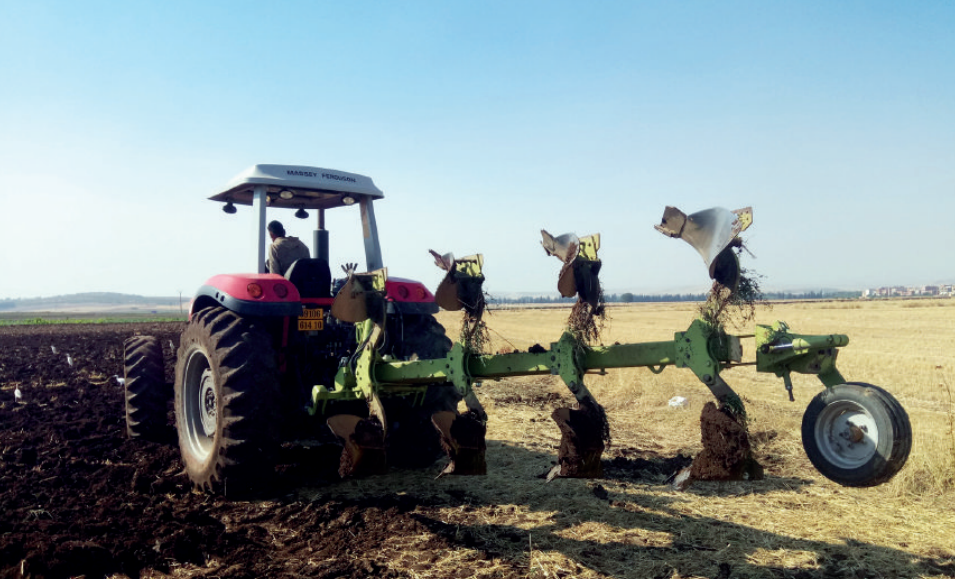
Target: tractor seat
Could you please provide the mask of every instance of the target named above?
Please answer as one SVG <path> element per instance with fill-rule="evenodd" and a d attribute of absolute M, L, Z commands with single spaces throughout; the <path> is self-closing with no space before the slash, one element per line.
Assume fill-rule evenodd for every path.
<path fill-rule="evenodd" d="M 329 266 L 326 260 L 319 258 L 304 258 L 293 262 L 285 274 L 286 278 L 297 287 L 301 298 L 331 298 L 331 275 Z"/>

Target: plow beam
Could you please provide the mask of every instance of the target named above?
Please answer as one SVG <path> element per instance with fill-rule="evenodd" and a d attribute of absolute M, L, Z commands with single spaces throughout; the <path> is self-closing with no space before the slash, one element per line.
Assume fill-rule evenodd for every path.
<path fill-rule="evenodd" d="M 726 334 L 710 323 L 696 319 L 685 332 L 675 333 L 676 366 L 680 368 L 689 368 L 710 390 L 721 405 L 729 405 L 742 412 L 742 402 L 734 391 L 719 375 L 724 363 L 740 362 L 742 358 L 742 347 L 738 337 Z"/>

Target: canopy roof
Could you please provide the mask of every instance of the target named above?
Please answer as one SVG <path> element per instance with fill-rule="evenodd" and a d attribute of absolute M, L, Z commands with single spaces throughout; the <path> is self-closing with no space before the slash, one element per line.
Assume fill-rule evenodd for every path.
<path fill-rule="evenodd" d="M 260 164 L 246 169 L 231 180 L 223 191 L 209 198 L 215 201 L 244 205 L 252 205 L 255 186 L 266 186 L 268 206 L 285 208 L 324 209 L 353 204 L 360 201 L 362 197 L 373 199 L 383 198 L 383 192 L 375 186 L 371 178 L 353 173 L 315 167 L 288 165 Z"/>

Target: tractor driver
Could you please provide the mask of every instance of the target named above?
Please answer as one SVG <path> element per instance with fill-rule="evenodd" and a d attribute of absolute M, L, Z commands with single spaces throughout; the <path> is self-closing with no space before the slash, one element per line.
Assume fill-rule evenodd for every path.
<path fill-rule="evenodd" d="M 278 220 L 273 220 L 268 224 L 267 229 L 272 240 L 269 250 L 267 266 L 269 272 L 284 275 L 291 265 L 299 259 L 305 259 L 310 257 L 309 249 L 299 238 L 292 236 L 287 236 L 283 225 Z"/>

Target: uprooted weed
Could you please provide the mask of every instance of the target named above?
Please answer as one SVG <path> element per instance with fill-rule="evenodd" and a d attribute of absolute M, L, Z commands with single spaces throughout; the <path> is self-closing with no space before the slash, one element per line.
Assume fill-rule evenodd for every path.
<path fill-rule="evenodd" d="M 589 303 L 579 299 L 575 304 L 568 319 L 568 327 L 578 342 L 589 345 L 593 345 L 599 342 L 600 334 L 604 326 L 606 319 L 605 307 L 601 301 L 597 306 L 593 306 Z"/>
<path fill-rule="evenodd" d="M 766 301 L 760 286 L 760 279 L 764 277 L 753 271 L 741 268 L 739 282 L 735 290 L 714 281 L 706 301 L 700 306 L 700 314 L 703 320 L 721 328 L 729 324 L 738 328 L 755 320 L 758 306 L 772 307 Z"/>
<path fill-rule="evenodd" d="M 491 340 L 489 330 L 483 317 L 487 309 L 487 295 L 482 291 L 476 293 L 469 302 L 464 304 L 464 309 L 460 339 L 468 351 L 475 354 L 488 354 Z"/>

